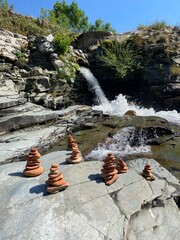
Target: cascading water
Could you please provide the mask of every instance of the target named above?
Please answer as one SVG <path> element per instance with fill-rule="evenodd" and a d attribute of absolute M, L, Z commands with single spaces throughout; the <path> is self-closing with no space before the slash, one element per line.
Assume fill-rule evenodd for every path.
<path fill-rule="evenodd" d="M 93 150 L 90 154 L 85 157 L 88 159 L 92 159 L 103 160 L 107 154 L 108 153 L 112 153 L 116 155 L 116 157 L 129 157 L 133 155 L 137 155 L 150 154 L 151 152 L 150 146 L 146 145 L 146 136 L 143 136 L 140 132 L 138 137 L 139 141 L 137 145 L 134 145 L 135 133 L 135 127 L 124 127 L 121 131 L 116 134 L 111 138 L 107 138 L 105 143 L 103 143 L 99 144 L 97 148 Z"/>
<path fill-rule="evenodd" d="M 109 103 L 109 102 L 101 88 L 97 80 L 88 68 L 82 67 L 80 67 L 80 71 L 82 74 L 86 79 L 88 83 L 89 90 L 94 93 L 95 93 L 96 97 L 96 100 L 97 104 L 102 105 L 110 104 Z"/>
<path fill-rule="evenodd" d="M 166 119 L 171 122 L 176 123 L 180 125 L 180 112 L 179 114 L 176 110 L 170 111 L 161 111 L 157 112 L 152 108 L 146 109 L 148 108 L 140 107 L 132 103 L 128 103 L 126 97 L 121 94 L 118 95 L 116 99 L 112 101 L 108 101 L 108 100 L 105 96 L 97 80 L 93 75 L 90 70 L 84 67 L 80 67 L 80 71 L 84 76 L 86 78 L 89 85 L 91 91 L 92 91 L 96 94 L 96 98 L 98 101 L 98 105 L 94 106 L 93 109 L 98 110 L 102 110 L 104 114 L 105 113 L 112 115 L 121 116 L 125 114 L 128 110 L 134 110 L 138 116 L 158 116 Z"/>
<path fill-rule="evenodd" d="M 117 134 L 112 138 L 112 142 L 110 139 L 107 139 L 106 143 L 100 145 L 87 156 L 87 158 L 92 158 L 103 159 L 108 152 L 112 152 L 118 156 L 119 152 L 122 156 L 129 155 L 140 153 L 146 153 L 150 152 L 150 147 L 146 145 L 144 140 L 144 136 L 139 135 L 139 139 L 142 139 L 141 144 L 138 146 L 131 146 L 130 142 L 130 138 L 134 137 L 133 136 L 132 132 L 135 131 L 131 128 L 125 128 L 121 131 L 122 132 Z M 89 85 L 89 90 L 94 92 L 96 96 L 96 99 L 99 105 L 92 107 L 95 109 L 101 110 L 105 113 L 107 113 L 111 115 L 122 115 L 129 109 L 128 104 L 124 96 L 120 95 L 121 99 L 118 98 L 118 101 L 115 101 L 109 102 L 101 88 L 97 80 L 93 75 L 90 70 L 84 67 L 80 67 L 80 71 L 86 79 Z M 119 106 L 120 102 L 121 100 L 121 106 L 120 104 Z"/>
<path fill-rule="evenodd" d="M 176 110 L 170 111 L 161 111 L 157 112 L 152 108 L 148 109 L 143 107 L 140 107 L 132 103 L 128 103 L 125 97 L 121 93 L 116 99 L 112 101 L 108 101 L 103 92 L 97 80 L 90 71 L 90 70 L 85 68 L 81 68 L 81 72 L 87 80 L 90 87 L 90 90 L 94 92 L 98 101 L 98 105 L 94 106 L 93 109 L 102 111 L 107 114 L 111 115 L 122 116 L 129 110 L 134 110 L 138 116 L 158 116 L 166 119 L 170 122 L 180 125 L 180 114 Z M 146 139 L 141 130 L 136 137 L 133 133 L 133 127 L 128 127 L 124 128 L 118 133 L 111 138 L 106 139 L 106 143 L 102 143 L 87 156 L 86 155 L 87 159 L 97 159 L 99 160 L 104 158 L 108 152 L 113 152 L 117 156 L 131 158 L 139 156 L 152 156 L 151 148 L 147 144 Z M 173 161 L 179 162 L 177 155 L 172 154 Z M 134 146 L 134 142 L 138 139 L 138 144 Z M 174 174 L 180 177 L 174 170 Z M 168 159 L 170 159 L 170 155 L 168 153 Z M 161 161 L 166 158 L 162 157 Z"/>

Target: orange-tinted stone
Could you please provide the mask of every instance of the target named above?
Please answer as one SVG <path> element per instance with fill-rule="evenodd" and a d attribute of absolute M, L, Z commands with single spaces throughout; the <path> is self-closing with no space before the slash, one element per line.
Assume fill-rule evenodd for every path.
<path fill-rule="evenodd" d="M 83 158 L 81 153 L 79 149 L 78 148 L 77 143 L 76 146 L 72 148 L 72 155 L 68 158 L 66 160 L 67 164 L 68 163 L 76 164 L 79 163 L 83 161 Z"/>
<path fill-rule="evenodd" d="M 63 185 L 57 186 L 48 186 L 47 191 L 50 193 L 56 193 L 65 189 L 69 186 L 69 183 L 65 182 Z"/>
<path fill-rule="evenodd" d="M 23 172 L 25 176 L 31 177 L 35 177 L 41 175 L 43 171 L 43 167 L 40 167 L 35 169 L 31 170 L 33 169 L 29 170 L 25 169 Z"/>
<path fill-rule="evenodd" d="M 114 163 L 115 159 L 114 155 L 111 153 L 109 153 L 103 161 L 104 162 L 103 167 L 101 170 L 102 174 L 101 172 L 101 177 L 103 178 L 106 185 L 110 185 L 115 182 L 118 178 L 118 174 L 117 176 L 118 170 L 117 172 L 116 165 Z"/>
<path fill-rule="evenodd" d="M 60 191 L 63 190 L 69 186 L 69 183 L 65 181 L 62 174 L 58 169 L 59 165 L 57 164 L 52 164 L 50 169 L 50 173 L 48 175 L 49 177 L 47 181 L 46 180 L 47 188 L 47 192 L 51 193 L 55 193 Z"/>
<path fill-rule="evenodd" d="M 152 172 L 151 166 L 149 165 L 150 164 L 146 165 L 142 173 L 142 175 L 146 180 L 151 181 L 155 180 L 155 178 Z"/>
<path fill-rule="evenodd" d="M 77 144 L 71 133 L 69 133 L 68 136 L 68 147 L 67 145 L 68 149 L 72 150 L 74 146 L 78 145 Z"/>
<path fill-rule="evenodd" d="M 118 173 L 126 173 L 128 170 L 128 168 L 125 162 L 120 158 L 115 161 L 117 161 L 117 165 L 116 169 L 118 170 Z"/>
<path fill-rule="evenodd" d="M 35 177 L 41 175 L 43 171 L 43 167 L 41 166 L 41 162 L 39 158 L 41 157 L 41 155 L 37 150 L 36 148 L 31 148 L 31 149 L 27 157 L 27 163 L 23 172 L 24 175 L 30 177 Z"/>

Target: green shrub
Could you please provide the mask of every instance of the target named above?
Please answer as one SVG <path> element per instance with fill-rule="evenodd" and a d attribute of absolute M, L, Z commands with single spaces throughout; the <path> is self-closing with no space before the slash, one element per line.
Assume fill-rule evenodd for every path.
<path fill-rule="evenodd" d="M 162 29 L 169 26 L 167 24 L 165 21 L 156 21 L 152 23 L 149 27 L 151 27 L 153 29 L 157 30 Z"/>
<path fill-rule="evenodd" d="M 66 35 L 61 33 L 61 34 L 56 35 L 53 41 L 53 42 L 55 49 L 58 54 L 63 54 L 67 53 L 70 45 L 73 39 L 74 38 L 69 35 Z"/>
<path fill-rule="evenodd" d="M 137 69 L 141 67 L 140 61 L 140 56 L 137 52 L 137 51 L 133 49 L 131 45 L 126 42 L 120 43 L 116 41 L 113 41 L 109 42 L 102 42 L 101 46 L 103 50 L 103 54 L 99 58 L 104 64 L 105 66 L 109 67 L 114 70 L 115 70 L 116 75 L 121 78 L 124 78 L 129 74 Z"/>

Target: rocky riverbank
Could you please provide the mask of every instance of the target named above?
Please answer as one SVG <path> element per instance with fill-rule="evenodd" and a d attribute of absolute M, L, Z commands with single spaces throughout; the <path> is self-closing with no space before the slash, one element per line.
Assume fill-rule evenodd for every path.
<path fill-rule="evenodd" d="M 176 194 L 176 186 L 178 186 L 178 180 L 153 160 L 145 159 L 139 159 L 127 163 L 129 167 L 129 171 L 124 174 L 119 174 L 118 180 L 110 186 L 106 186 L 100 176 L 102 165 L 102 161 L 95 161 L 85 162 L 74 165 L 65 163 L 65 159 L 69 156 L 70 152 L 66 151 L 58 151 L 50 154 L 44 155 L 41 159 L 44 170 L 43 174 L 34 178 L 30 178 L 24 177 L 22 173 L 25 166 L 24 162 L 13 163 L 0 166 L 1 170 L 0 172 L 1 182 L 0 190 L 1 194 L 0 224 L 0 235 L 1 239 L 37 239 L 76 239 L 111 239 L 115 240 L 124 239 L 137 239 L 137 240 L 150 238 L 155 239 L 178 239 L 180 235 L 179 229 L 180 213 L 173 199 Z M 54 162 L 58 163 L 65 179 L 71 184 L 65 191 L 54 194 L 48 194 L 46 188 L 45 181 L 47 180 L 50 166 Z M 152 182 L 146 181 L 141 175 L 145 163 L 150 163 L 154 172 L 156 179 Z"/>
<path fill-rule="evenodd" d="M 42 38 L 26 37 L 1 29 L 0 34 L 1 49 L 0 54 L 0 165 L 0 175 L 2 182 L 0 188 L 2 203 L 0 209 L 0 238 L 5 239 L 50 239 L 128 239 L 176 239 L 180 238 L 179 225 L 180 216 L 177 205 L 179 201 L 179 180 L 168 171 L 174 169 L 178 172 L 179 157 L 175 165 L 173 160 L 166 170 L 153 159 L 158 160 L 158 155 L 149 154 L 148 156 L 141 153 L 123 156 L 129 167 L 129 172 L 120 176 L 114 184 L 108 187 L 104 183 L 100 175 L 102 163 L 99 159 L 94 158 L 88 159 L 87 155 L 98 146 L 110 145 L 114 140 L 113 135 L 124 133 L 125 128 L 131 128 L 130 135 L 125 134 L 131 148 L 141 146 L 141 135 L 145 136 L 145 146 L 154 147 L 165 147 L 167 157 L 170 149 L 179 156 L 180 136 L 180 130 L 179 126 L 159 117 L 143 117 L 129 114 L 119 117 L 112 116 L 93 110 L 90 106 L 79 104 L 84 103 L 92 104 L 93 100 L 92 95 L 87 89 L 83 76 L 76 74 L 77 62 L 87 64 L 88 56 L 80 50 L 76 50 L 72 47 L 66 61 L 58 59 L 51 46 L 52 36 Z M 70 186 L 65 191 L 51 195 L 47 194 L 45 180 L 47 180 L 50 164 L 54 162 L 58 163 L 66 180 L 70 182 Z M 34 178 L 27 178 L 22 175 L 27 154 L 31 147 L 37 147 L 42 156 L 43 174 Z M 65 160 L 71 152 L 66 151 L 67 145 L 67 135 L 68 131 L 72 131 L 86 162 L 75 165 L 68 165 Z M 148 183 L 141 175 L 143 168 L 146 163 L 151 164 L 156 180 Z M 67 61 L 69 55 L 71 60 Z M 113 152 L 113 148 L 108 150 Z M 70 68 L 74 70 L 69 72 Z"/>

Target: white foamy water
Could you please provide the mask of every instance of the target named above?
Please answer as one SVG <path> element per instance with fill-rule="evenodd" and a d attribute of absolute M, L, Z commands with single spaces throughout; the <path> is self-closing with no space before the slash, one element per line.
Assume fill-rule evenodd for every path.
<path fill-rule="evenodd" d="M 81 66 L 80 71 L 84 76 L 87 80 L 89 87 L 90 91 L 95 92 L 96 98 L 98 105 L 94 106 L 93 109 L 103 111 L 103 113 L 111 115 L 122 116 L 129 110 L 134 110 L 138 116 L 156 116 L 161 117 L 173 123 L 180 125 L 180 114 L 176 110 L 170 111 L 161 111 L 157 112 L 152 108 L 146 109 L 148 108 L 140 107 L 133 103 L 128 103 L 127 99 L 121 94 L 118 95 L 116 99 L 112 101 L 108 101 L 99 84 L 97 80 L 90 71 L 90 70 Z M 151 152 L 150 146 L 146 145 L 145 137 L 140 135 L 138 137 L 140 140 L 140 144 L 137 146 L 132 146 L 131 141 L 134 136 L 132 131 L 134 131 L 132 127 L 124 128 L 118 133 L 111 138 L 108 138 L 105 143 L 102 143 L 87 156 L 87 158 L 99 159 L 100 160 L 104 159 L 108 152 L 114 153 L 117 157 L 121 157 L 126 156 L 137 154 L 146 154 Z"/>
<path fill-rule="evenodd" d="M 144 154 L 151 153 L 151 149 L 150 146 L 146 145 L 146 137 L 141 135 L 140 133 L 139 138 L 139 142 L 138 146 L 132 146 L 130 142 L 134 142 L 135 131 L 135 127 L 126 127 L 122 129 L 121 130 L 121 131 L 116 134 L 111 138 L 107 138 L 105 142 L 98 145 L 98 147 L 92 151 L 91 152 L 90 154 L 86 156 L 87 159 L 91 159 L 103 160 L 107 154 L 108 153 L 112 153 L 116 155 L 116 157 L 121 157 L 130 156 L 136 154 Z"/>
<path fill-rule="evenodd" d="M 109 101 L 106 97 L 99 84 L 98 81 L 91 72 L 90 70 L 84 67 L 80 67 L 80 71 L 86 79 L 88 83 L 90 91 L 94 92 L 96 96 L 97 105 L 92 108 L 96 110 L 102 110 L 104 114 L 105 113 L 107 114 L 121 116 L 125 114 L 128 110 L 134 110 L 138 116 L 156 116 L 164 118 L 169 121 L 180 125 L 180 112 L 179 114 L 176 110 L 170 111 L 161 111 L 157 112 L 152 108 L 146 109 L 148 108 L 141 107 L 132 103 L 128 103 L 127 99 L 121 94 L 119 94 L 115 100 Z"/>
<path fill-rule="evenodd" d="M 80 71 L 86 79 L 88 83 L 89 90 L 94 93 L 95 93 L 96 97 L 96 100 L 97 104 L 108 104 L 109 102 L 101 88 L 97 80 L 91 72 L 90 70 L 84 67 L 80 67 Z"/>
<path fill-rule="evenodd" d="M 128 110 L 134 110 L 138 116 L 156 116 L 164 118 L 169 121 L 180 125 L 180 112 L 179 114 L 176 110 L 170 111 L 161 111 L 157 112 L 152 108 L 146 109 L 148 108 L 141 107 L 136 105 L 132 103 L 128 103 L 127 99 L 121 94 L 119 94 L 117 98 L 115 100 L 104 103 L 93 107 L 93 109 L 100 110 L 107 114 L 121 116 L 125 114 Z"/>

